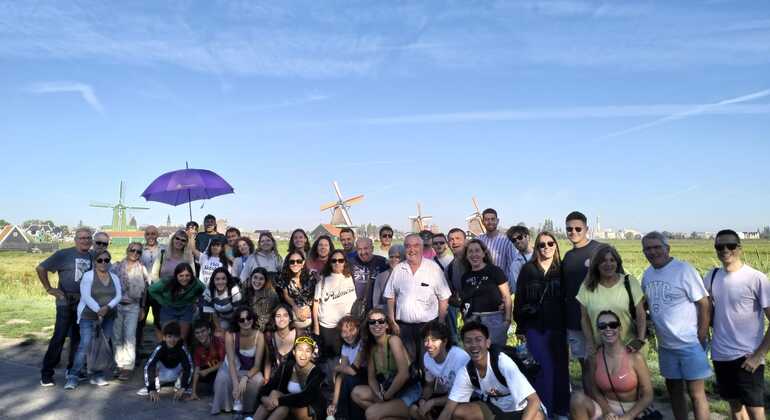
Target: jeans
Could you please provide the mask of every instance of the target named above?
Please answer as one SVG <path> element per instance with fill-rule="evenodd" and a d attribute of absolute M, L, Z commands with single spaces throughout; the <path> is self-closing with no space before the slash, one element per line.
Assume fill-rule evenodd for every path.
<path fill-rule="evenodd" d="M 136 331 L 138 319 L 141 309 L 138 304 L 118 304 L 113 330 L 114 335 L 113 342 L 115 361 L 117 365 L 120 369 L 133 370 L 135 366 L 136 354 Z"/>
<path fill-rule="evenodd" d="M 55 371 L 55 367 L 59 364 L 65 340 L 69 335 L 70 339 L 70 346 L 67 370 L 72 368 L 76 352 L 80 338 L 80 334 L 78 326 L 76 322 L 77 318 L 76 310 L 79 300 L 79 294 L 66 294 L 63 299 L 56 298 L 56 311 L 54 331 L 42 363 L 41 376 L 44 379 L 48 379 L 53 378 Z"/>
<path fill-rule="evenodd" d="M 447 325 L 449 326 L 451 335 L 454 343 L 460 343 L 457 321 L 457 317 L 459 312 L 459 308 L 449 305 L 447 315 Z"/>
<path fill-rule="evenodd" d="M 80 319 L 80 341 L 71 371 L 68 375 L 68 377 L 76 376 L 83 368 L 85 364 L 87 355 L 94 333 L 94 329 L 97 322 L 96 320 L 84 319 Z M 105 318 L 102 322 L 102 328 L 106 337 L 111 338 L 113 331 L 114 318 Z M 93 376 L 97 376 L 101 374 L 101 372 L 91 372 Z"/>
<path fill-rule="evenodd" d="M 507 341 L 508 324 L 505 323 L 504 315 L 501 311 L 497 313 L 479 314 L 477 316 L 480 322 L 488 328 L 490 337 L 493 345 L 504 346 Z"/>

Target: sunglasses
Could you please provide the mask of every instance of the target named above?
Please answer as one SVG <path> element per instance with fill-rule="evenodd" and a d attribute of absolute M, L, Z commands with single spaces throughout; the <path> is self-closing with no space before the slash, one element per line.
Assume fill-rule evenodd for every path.
<path fill-rule="evenodd" d="M 340 258 L 338 259 L 332 259 L 330 260 L 332 264 L 333 263 L 343 264 L 345 263 L 345 259 L 344 258 Z"/>
<path fill-rule="evenodd" d="M 243 323 L 244 322 L 248 322 L 252 321 L 252 318 L 250 317 L 240 317 L 239 320 L 239 322 Z"/>
<path fill-rule="evenodd" d="M 555 246 L 555 242 L 553 241 L 549 241 L 547 242 L 542 242 L 538 244 L 538 246 L 540 249 L 544 249 L 547 247 L 553 247 Z"/>
<path fill-rule="evenodd" d="M 573 232 L 573 231 L 578 233 L 582 232 L 583 228 L 581 227 L 566 227 L 566 231 L 569 232 Z"/>
<path fill-rule="evenodd" d="M 188 241 L 187 238 L 183 238 L 175 237 L 174 239 L 181 242 L 186 243 Z"/>
<path fill-rule="evenodd" d="M 316 343 L 311 337 L 305 336 L 301 336 L 295 340 L 295 346 L 299 344 L 306 344 L 312 346 L 310 347 L 315 347 Z"/>
<path fill-rule="evenodd" d="M 447 242 L 439 241 L 440 242 L 433 241 L 433 245 L 445 245 L 446 243 Z"/>
<path fill-rule="evenodd" d="M 516 241 L 521 241 L 524 237 L 524 235 L 516 235 L 518 236 L 514 236 L 512 239 Z"/>
<path fill-rule="evenodd" d="M 616 321 L 610 321 L 612 322 L 602 323 L 604 322 L 600 323 L 597 324 L 597 328 L 600 330 L 611 329 L 618 329 L 620 326 L 620 322 Z"/>
<path fill-rule="evenodd" d="M 382 325 L 386 323 L 386 320 L 383 318 L 380 318 L 376 319 L 370 319 L 367 321 L 368 325 L 372 326 L 375 325 Z"/>
<path fill-rule="evenodd" d="M 109 258 L 98 258 L 94 260 L 96 261 L 94 262 L 99 263 L 110 263 L 111 259 Z"/>
<path fill-rule="evenodd" d="M 289 261 L 289 265 L 296 265 L 301 264 L 305 261 L 302 259 L 290 259 Z"/>
<path fill-rule="evenodd" d="M 109 243 L 108 242 L 98 241 L 93 242 L 97 245 L 101 246 L 105 246 L 105 247 L 109 245 Z"/>
<path fill-rule="evenodd" d="M 725 250 L 726 249 L 733 251 L 737 249 L 740 245 L 736 243 L 728 243 L 726 244 L 715 244 L 714 246 L 715 250 L 720 252 Z"/>
<path fill-rule="evenodd" d="M 129 249 L 129 251 L 127 252 L 133 253 L 142 254 L 142 249 Z"/>
<path fill-rule="evenodd" d="M 380 237 L 383 238 L 392 238 L 393 236 L 393 234 L 381 234 Z"/>

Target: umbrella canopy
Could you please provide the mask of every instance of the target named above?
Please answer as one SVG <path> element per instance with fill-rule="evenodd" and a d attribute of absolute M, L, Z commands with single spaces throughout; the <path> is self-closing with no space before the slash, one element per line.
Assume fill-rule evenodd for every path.
<path fill-rule="evenodd" d="M 233 187 L 213 171 L 202 169 L 184 169 L 166 173 L 160 176 L 151 183 L 141 195 L 148 201 L 156 201 L 176 206 L 187 203 L 190 208 L 190 218 L 192 221 L 191 205 L 188 204 L 193 201 L 207 199 L 234 192 Z"/>

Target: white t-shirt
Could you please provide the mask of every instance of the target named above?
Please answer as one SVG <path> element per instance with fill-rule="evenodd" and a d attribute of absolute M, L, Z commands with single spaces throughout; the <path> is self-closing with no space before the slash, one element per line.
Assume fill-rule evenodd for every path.
<path fill-rule="evenodd" d="M 668 349 L 682 349 L 699 343 L 697 332 L 697 309 L 695 302 L 707 296 L 708 293 L 698 272 L 688 263 L 674 259 L 660 269 L 648 266 L 643 275 L 642 286 L 649 303 L 651 317 L 654 323 L 659 346 Z"/>
<path fill-rule="evenodd" d="M 493 371 L 490 360 L 490 353 L 488 353 L 486 374 L 483 378 L 478 372 L 480 391 L 485 400 L 489 395 L 489 401 L 504 412 L 510 412 L 521 411 L 527 407 L 527 397 L 536 392 L 520 371 L 513 360 L 501 352 L 498 359 L 498 366 L 508 385 L 504 386 L 498 381 Z M 468 403 L 474 391 L 478 391 L 471 382 L 466 367 L 458 370 L 454 383 L 449 394 L 449 400 L 459 403 Z M 503 397 L 497 398 L 491 396 L 502 394 L 510 394 Z"/>
<path fill-rule="evenodd" d="M 200 273 L 199 278 L 202 283 L 207 287 L 214 270 L 224 265 L 220 261 L 219 257 L 210 257 L 206 252 L 200 254 L 199 260 L 200 266 Z"/>
<path fill-rule="evenodd" d="M 711 285 L 712 270 L 708 272 L 704 279 L 705 286 L 710 292 L 714 305 L 714 328 L 711 349 L 712 359 L 718 361 L 731 361 L 752 354 L 760 345 L 763 339 L 765 331 L 764 318 L 764 308 L 770 307 L 770 284 L 765 274 L 743 263 L 741 268 L 734 272 L 728 273 L 723 269 L 718 269 Z"/>
<path fill-rule="evenodd" d="M 450 297 L 451 293 L 443 272 L 437 263 L 429 259 L 423 258 L 420 265 L 415 273 L 412 273 L 409 263 L 405 261 L 396 265 L 383 293 L 384 298 L 394 298 L 396 302 L 396 311 L 395 316 L 396 320 L 409 323 L 419 323 L 428 322 L 438 317 L 439 300 L 444 300 Z"/>
<path fill-rule="evenodd" d="M 352 277 L 346 277 L 341 274 L 333 273 L 316 284 L 314 296 L 319 306 L 318 311 L 319 324 L 325 328 L 336 328 L 340 319 L 346 315 L 349 315 L 353 304 L 356 299 L 355 287 Z"/>
<path fill-rule="evenodd" d="M 460 369 L 464 369 L 470 360 L 470 356 L 462 349 L 455 345 L 451 347 L 444 361 L 440 364 L 435 361 L 427 352 L 424 353 L 423 362 L 425 370 L 426 381 L 431 382 L 435 380 L 433 391 L 433 395 L 439 395 L 448 394 L 454 382 L 456 376 Z"/>

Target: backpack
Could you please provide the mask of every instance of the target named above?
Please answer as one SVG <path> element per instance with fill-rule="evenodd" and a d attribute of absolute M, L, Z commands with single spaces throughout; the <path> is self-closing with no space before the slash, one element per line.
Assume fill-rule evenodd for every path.
<path fill-rule="evenodd" d="M 511 358 L 528 381 L 532 382 L 537 374 L 540 370 L 540 365 L 532 359 L 528 360 L 522 360 L 516 348 L 508 345 L 504 346 L 493 345 L 489 348 L 491 369 L 496 378 L 503 386 L 508 387 L 507 381 L 499 368 L 498 361 L 501 352 Z M 473 387 L 477 389 L 481 388 L 477 371 L 471 359 L 466 365 L 466 369 Z M 495 398 L 503 397 L 511 394 L 508 394 L 491 396 Z"/>

